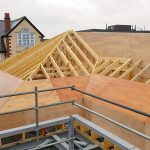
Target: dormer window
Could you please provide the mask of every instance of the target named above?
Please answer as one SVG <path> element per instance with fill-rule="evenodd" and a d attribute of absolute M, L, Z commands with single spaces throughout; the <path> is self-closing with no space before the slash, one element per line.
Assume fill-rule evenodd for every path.
<path fill-rule="evenodd" d="M 35 44 L 35 34 L 30 32 L 28 29 L 25 28 L 20 31 L 22 32 L 17 33 L 17 45 L 20 46 L 34 46 Z"/>

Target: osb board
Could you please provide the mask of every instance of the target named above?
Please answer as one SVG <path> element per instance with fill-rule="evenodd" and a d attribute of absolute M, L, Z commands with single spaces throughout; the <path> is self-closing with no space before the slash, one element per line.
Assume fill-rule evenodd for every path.
<path fill-rule="evenodd" d="M 15 92 L 16 90 L 24 81 L 16 77 L 10 75 L 4 72 L 0 71 L 0 95 L 3 95 Z M 0 108 L 5 104 L 8 98 L 0 98 Z"/>
<path fill-rule="evenodd" d="M 112 32 L 78 32 L 78 33 L 88 44 L 98 55 L 106 57 L 118 57 L 133 58 L 133 60 L 143 59 L 144 64 L 149 64 L 150 62 L 150 51 L 149 53 L 150 45 L 150 33 L 130 33 Z"/>
<path fill-rule="evenodd" d="M 10 97 L 0 110 L 0 112 L 6 112 L 21 109 L 30 107 L 34 107 L 35 103 L 34 93 L 29 95 L 22 95 L 14 97 Z M 34 80 L 36 81 L 31 81 L 25 82 L 15 91 L 18 92 L 23 92 L 30 91 L 34 90 L 35 85 L 36 86 L 40 89 L 44 89 L 53 87 L 53 86 L 50 81 L 51 80 Z M 55 91 L 51 91 L 53 92 L 47 92 L 39 93 L 39 106 L 42 105 L 48 104 L 56 102 L 60 102 L 59 97 Z"/>

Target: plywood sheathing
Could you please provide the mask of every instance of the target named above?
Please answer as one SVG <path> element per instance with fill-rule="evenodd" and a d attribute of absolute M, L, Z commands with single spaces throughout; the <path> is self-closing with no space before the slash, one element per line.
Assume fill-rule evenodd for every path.
<path fill-rule="evenodd" d="M 12 114 L 4 115 L 0 116 L 0 130 L 9 129 L 7 128 L 12 128 L 24 125 L 35 122 L 35 115 L 34 111 L 29 111 L 27 112 L 23 112 Z M 15 97 L 11 97 L 8 99 L 7 100 L 3 106 L 2 108 L 1 106 L 0 112 L 7 112 L 11 111 L 16 110 L 27 108 L 34 107 L 35 100 L 34 99 L 34 94 L 30 95 L 23 95 Z M 34 87 L 37 86 L 40 88 L 43 88 L 52 87 L 51 82 L 48 80 L 43 80 L 42 82 L 40 81 L 24 82 L 21 86 L 16 89 L 16 92 L 24 92 L 34 90 Z M 45 92 L 47 93 L 43 93 L 39 94 L 39 105 L 49 104 L 50 103 L 58 102 L 60 101 L 58 95 L 57 96 L 56 92 Z"/>
<path fill-rule="evenodd" d="M 139 59 L 143 59 L 143 64 L 146 65 L 150 63 L 150 51 L 149 53 L 150 45 L 150 34 L 148 33 L 130 33 L 112 32 L 78 32 L 78 33 L 89 45 L 92 49 L 94 49 L 97 54 L 101 56 L 108 57 L 116 57 L 131 58 L 134 60 L 132 61 L 137 61 Z"/>
<path fill-rule="evenodd" d="M 52 88 L 53 87 L 67 85 L 73 85 L 73 83 L 77 84 L 79 88 L 85 88 L 87 84 L 87 80 L 86 76 L 85 78 L 81 78 L 85 82 L 79 82 L 79 84 L 77 79 L 75 79 L 71 84 L 72 79 L 64 80 L 56 80 L 52 82 L 49 80 L 44 80 L 26 81 L 15 91 L 18 92 L 34 90 L 35 85 L 36 86 L 40 89 Z M 31 110 L 32 111 L 26 111 L 19 113 L 4 115 L 0 116 L 0 130 L 2 130 L 16 127 L 32 123 L 36 122 L 35 121 L 35 112 Z M 46 92 L 39 94 L 39 106 L 45 105 L 47 104 L 56 103 L 65 100 L 65 101 L 70 100 L 77 100 L 78 103 L 82 104 L 82 94 L 77 93 L 70 90 L 59 90 L 61 91 Z M 73 108 L 71 104 L 67 104 L 48 108 L 44 108 L 40 109 L 39 114 L 39 120 L 41 121 L 45 120 L 52 119 L 73 114 L 75 113 L 79 114 L 83 114 L 81 110 L 75 107 L 74 106 Z M 7 102 L 0 110 L 0 112 L 7 112 L 15 110 L 27 108 L 32 107 L 34 107 L 34 96 L 33 94 L 31 95 L 24 95 L 16 97 L 9 98 Z"/>
<path fill-rule="evenodd" d="M 102 76 L 99 78 L 100 77 L 96 75 L 92 75 L 89 80 L 86 90 L 87 91 L 105 98 L 107 98 L 117 102 L 118 103 L 123 104 L 127 106 L 132 107 L 136 109 L 138 109 L 144 112 L 149 113 L 150 111 L 150 103 L 149 99 L 150 95 L 149 89 L 150 91 L 150 85 L 146 85 L 143 83 L 133 82 L 120 79 L 113 78 Z"/>
<path fill-rule="evenodd" d="M 14 97 L 10 97 L 3 107 L 0 110 L 1 112 L 5 112 L 10 111 L 21 109 L 32 107 L 34 107 L 35 101 L 34 94 L 30 94 L 26 95 L 22 95 Z M 53 87 L 53 86 L 50 81 L 51 80 L 43 80 L 43 82 L 39 81 L 40 80 L 36 80 L 34 81 L 24 82 L 21 86 L 16 89 L 16 92 L 20 92 L 33 91 L 35 86 L 39 87 L 40 89 L 44 89 L 48 87 Z M 39 94 L 39 105 L 43 105 L 53 103 L 58 102 L 60 101 L 59 97 L 55 91 L 51 92 L 44 92 Z"/>
<path fill-rule="evenodd" d="M 54 87 L 57 87 L 69 85 L 73 85 L 81 89 L 81 90 L 85 90 L 89 82 L 89 79 L 91 79 L 87 76 L 81 76 L 79 77 L 69 77 L 65 78 L 51 79 L 51 83 L 52 83 Z M 78 92 L 66 89 L 67 90 L 63 90 L 57 91 L 57 93 L 59 96 L 61 100 L 66 99 L 79 100 L 83 99 L 83 94 L 82 94 Z"/>
<path fill-rule="evenodd" d="M 97 95 L 106 98 L 108 98 L 113 101 L 149 113 L 150 103 L 149 104 L 150 90 L 150 86 L 143 83 L 133 82 L 125 80 L 94 75 L 90 76 L 61 78 L 57 79 L 45 80 L 33 81 L 29 82 L 29 84 L 25 81 L 26 90 L 30 89 L 37 85 L 41 88 L 61 86 L 73 85 L 86 91 Z M 99 112 L 111 118 L 143 133 L 149 135 L 149 124 L 148 117 L 144 117 L 142 116 L 112 105 L 83 95 L 77 92 L 72 91 L 68 90 L 63 90 L 61 91 L 57 91 L 55 95 L 59 98 L 55 100 L 61 101 L 65 99 L 69 99 L 72 98 L 77 99 L 77 102 L 97 112 Z M 40 120 L 45 120 L 58 117 L 76 113 L 88 118 L 92 121 L 121 137 L 133 144 L 143 149 L 147 146 L 148 142 L 131 133 L 126 131 L 121 128 L 114 125 L 87 113 L 79 109 L 68 104 L 69 105 L 64 105 L 55 107 L 47 108 L 40 110 Z M 0 117 L 0 128 L 1 130 L 32 123 L 35 121 L 35 115 L 34 111 L 27 111 L 27 112 L 5 115 Z M 14 99 L 17 103 L 12 103 L 10 99 L 10 103 L 14 106 L 4 105 L 7 110 L 10 106 L 10 109 L 18 107 L 20 98 L 18 101 Z M 44 104 L 48 104 L 51 99 L 54 102 L 51 96 L 47 99 L 45 94 L 46 100 Z M 24 108 L 24 103 L 26 107 L 27 106 L 26 102 L 21 101 L 20 108 Z M 41 100 L 39 98 L 40 104 L 43 104 Z M 28 98 L 25 99 L 30 99 L 32 105 L 32 99 Z M 20 91 L 21 87 L 17 90 Z"/>
<path fill-rule="evenodd" d="M 87 86 L 86 91 L 94 94 L 104 98 L 110 99 L 115 102 L 140 110 L 144 112 L 149 113 L 150 111 L 150 104 L 149 100 L 150 94 L 149 89 L 150 91 L 150 86 L 136 82 L 132 82 L 119 79 L 104 77 L 99 78 L 98 76 L 91 76 L 91 77 Z M 132 128 L 145 134 L 150 135 L 147 127 L 149 123 L 147 121 L 149 118 L 118 107 L 96 99 L 94 99 L 88 96 L 85 96 L 84 105 L 89 108 L 95 111 L 105 115 L 115 120 Z M 115 134 L 132 143 L 143 149 L 146 147 L 145 141 L 146 142 L 148 142 L 136 135 L 121 128 L 119 128 L 115 125 L 114 125 L 109 122 L 102 119 L 100 119 L 94 115 L 87 113 L 86 116 L 88 118 L 92 121 L 96 123 L 110 131 L 110 130 Z"/>
<path fill-rule="evenodd" d="M 98 56 L 80 36 L 76 32 L 72 31 L 67 31 L 49 40 L 34 47 L 8 59 L 0 64 L 0 69 L 10 74 L 20 78 L 24 80 L 36 80 L 43 79 L 58 78 L 84 76 L 88 76 L 91 74 L 95 74 L 109 76 L 114 77 L 146 83 L 150 83 L 150 67 L 144 67 L 140 58 L 137 62 L 133 62 L 131 58 L 114 57 L 106 57 Z"/>
<path fill-rule="evenodd" d="M 4 95 L 6 94 L 15 92 L 16 90 L 24 81 L 19 78 L 13 76 L 4 72 L 0 71 L 0 95 Z M 8 98 L 1 98 L 0 101 L 0 108 L 6 103 Z"/>

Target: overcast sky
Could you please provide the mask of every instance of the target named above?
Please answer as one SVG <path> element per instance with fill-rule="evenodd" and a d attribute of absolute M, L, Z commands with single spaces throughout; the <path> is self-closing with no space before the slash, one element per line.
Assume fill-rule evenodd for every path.
<path fill-rule="evenodd" d="M 137 24 L 138 28 L 143 28 L 150 29 L 150 0 L 0 0 L 0 19 L 3 19 L 5 12 L 11 12 L 11 19 L 15 19 L 19 17 L 26 16 L 44 35 L 48 38 L 65 31 L 70 29 L 79 30 L 93 28 L 105 28 L 106 22 L 108 25 L 117 24 L 130 24 L 134 25 Z"/>

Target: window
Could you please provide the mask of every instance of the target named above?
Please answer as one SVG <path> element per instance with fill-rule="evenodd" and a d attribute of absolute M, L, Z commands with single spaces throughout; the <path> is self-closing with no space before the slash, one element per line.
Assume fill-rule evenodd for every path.
<path fill-rule="evenodd" d="M 22 29 L 20 33 L 17 33 L 17 45 L 20 46 L 31 46 L 35 45 L 35 34 L 31 33 L 28 29 L 24 28 L 26 29 Z"/>

